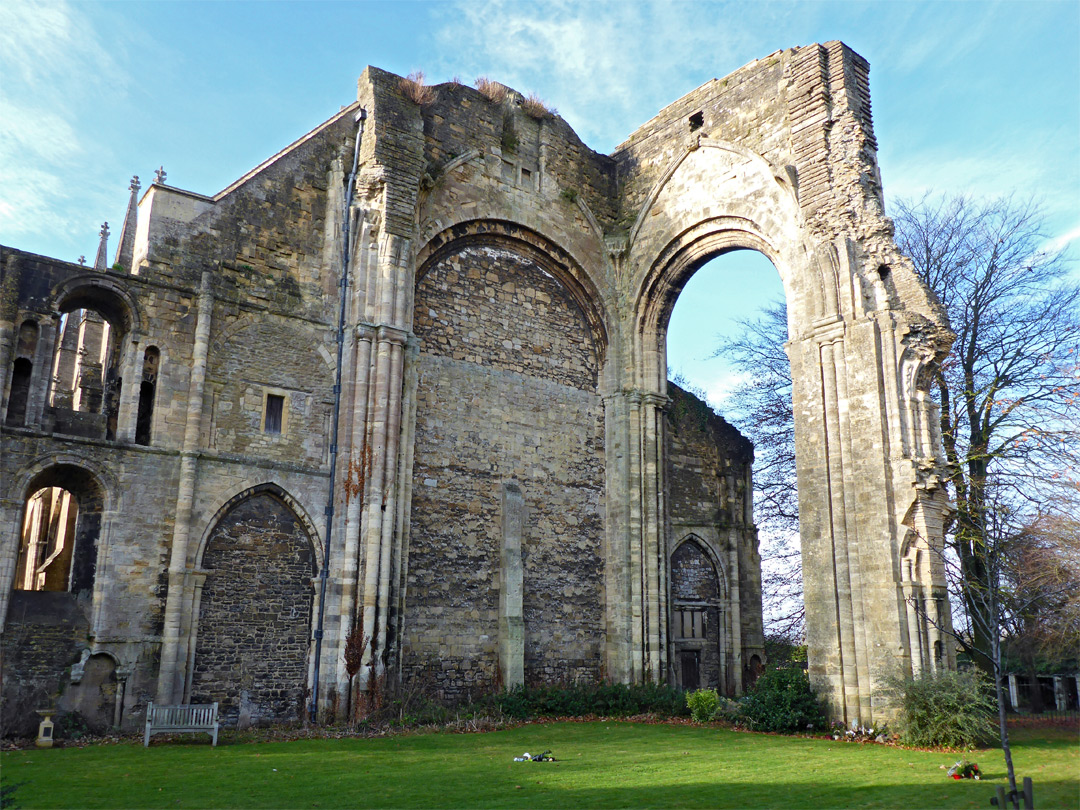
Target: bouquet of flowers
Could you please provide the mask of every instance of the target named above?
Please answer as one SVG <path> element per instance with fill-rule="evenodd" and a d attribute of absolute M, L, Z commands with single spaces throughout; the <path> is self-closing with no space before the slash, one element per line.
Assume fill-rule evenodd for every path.
<path fill-rule="evenodd" d="M 959 760 L 946 773 L 955 780 L 970 778 L 977 780 L 981 779 L 981 773 L 977 763 L 966 761 L 968 760 Z"/>

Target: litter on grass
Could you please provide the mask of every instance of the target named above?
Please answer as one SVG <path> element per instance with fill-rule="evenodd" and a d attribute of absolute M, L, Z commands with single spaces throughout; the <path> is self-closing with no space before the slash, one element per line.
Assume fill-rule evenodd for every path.
<path fill-rule="evenodd" d="M 523 762 L 527 761 L 542 762 L 550 762 L 555 760 L 552 754 L 551 750 L 545 750 L 542 754 L 536 755 L 532 755 L 528 752 L 525 752 L 522 756 L 513 758 L 515 762 Z"/>

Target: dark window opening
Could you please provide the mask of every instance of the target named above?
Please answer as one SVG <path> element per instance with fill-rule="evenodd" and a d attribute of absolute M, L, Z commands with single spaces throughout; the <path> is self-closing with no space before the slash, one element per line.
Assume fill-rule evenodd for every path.
<path fill-rule="evenodd" d="M 676 618 L 676 629 L 679 634 L 678 638 L 689 639 L 699 639 L 705 637 L 705 610 L 679 610 L 675 612 Z"/>
<path fill-rule="evenodd" d="M 284 396 L 271 394 L 267 394 L 266 401 L 264 424 L 264 432 L 271 434 L 280 434 L 282 429 L 284 406 Z"/>
<path fill-rule="evenodd" d="M 151 382 L 141 382 L 136 422 L 135 443 L 148 446 L 151 442 L 151 432 L 155 391 L 156 386 Z"/>
<path fill-rule="evenodd" d="M 32 362 L 25 358 L 19 358 L 13 363 L 10 393 L 6 419 L 6 425 L 20 427 L 24 425 L 30 389 L 32 370 Z"/>
<path fill-rule="evenodd" d="M 151 442 L 156 384 L 160 359 L 159 349 L 152 346 L 147 348 L 144 354 L 144 360 L 136 420 L 135 443 L 148 446 Z"/>
<path fill-rule="evenodd" d="M 700 651 L 694 650 L 684 650 L 680 652 L 681 674 L 682 687 L 686 690 L 695 690 L 700 688 L 700 664 L 701 658 Z"/>
<path fill-rule="evenodd" d="M 690 129 L 691 131 L 695 131 L 703 126 L 704 122 L 703 116 L 703 112 L 699 111 L 691 115 L 688 120 Z"/>

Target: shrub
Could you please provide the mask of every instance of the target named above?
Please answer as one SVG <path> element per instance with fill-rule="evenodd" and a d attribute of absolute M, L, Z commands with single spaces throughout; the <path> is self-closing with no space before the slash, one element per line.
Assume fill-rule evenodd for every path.
<path fill-rule="evenodd" d="M 752 691 L 740 701 L 740 718 L 751 729 L 765 731 L 804 731 L 808 729 L 825 729 L 826 719 L 821 704 L 811 690 L 809 680 L 805 670 L 793 669 L 770 669 L 759 677 Z"/>
<path fill-rule="evenodd" d="M 798 639 L 781 634 L 766 634 L 764 641 L 764 646 L 766 657 L 772 667 L 788 667 L 793 666 L 804 668 L 807 662 L 807 647 L 805 643 L 800 643 Z"/>
<path fill-rule="evenodd" d="M 686 703 L 694 722 L 703 723 L 713 720 L 720 708 L 720 699 L 716 689 L 701 689 L 686 693 Z"/>
<path fill-rule="evenodd" d="M 898 695 L 900 704 L 899 729 L 901 743 L 922 747 L 944 747 L 970 749 L 994 737 L 996 704 L 988 679 L 977 668 L 964 671 L 935 673 L 893 683 L 893 691 Z"/>
<path fill-rule="evenodd" d="M 437 95 L 433 88 L 425 84 L 425 74 L 421 71 L 415 71 L 399 82 L 399 90 L 410 100 L 419 105 L 430 104 L 436 100 Z"/>

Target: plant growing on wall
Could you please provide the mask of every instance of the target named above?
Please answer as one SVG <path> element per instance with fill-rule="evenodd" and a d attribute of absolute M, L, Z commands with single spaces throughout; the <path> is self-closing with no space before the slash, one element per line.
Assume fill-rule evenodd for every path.
<path fill-rule="evenodd" d="M 557 113 L 556 109 L 547 105 L 546 102 L 533 92 L 521 102 L 521 109 L 527 115 L 538 120 L 553 118 Z"/>
<path fill-rule="evenodd" d="M 479 92 L 486 98 L 493 103 L 500 104 L 508 97 L 509 89 L 504 85 L 498 82 L 492 80 L 485 76 L 481 76 L 476 79 L 474 85 Z"/>
<path fill-rule="evenodd" d="M 399 81 L 399 89 L 408 99 L 419 105 L 425 105 L 435 102 L 437 95 L 434 89 L 425 83 L 425 74 L 421 71 L 415 71 Z"/>

